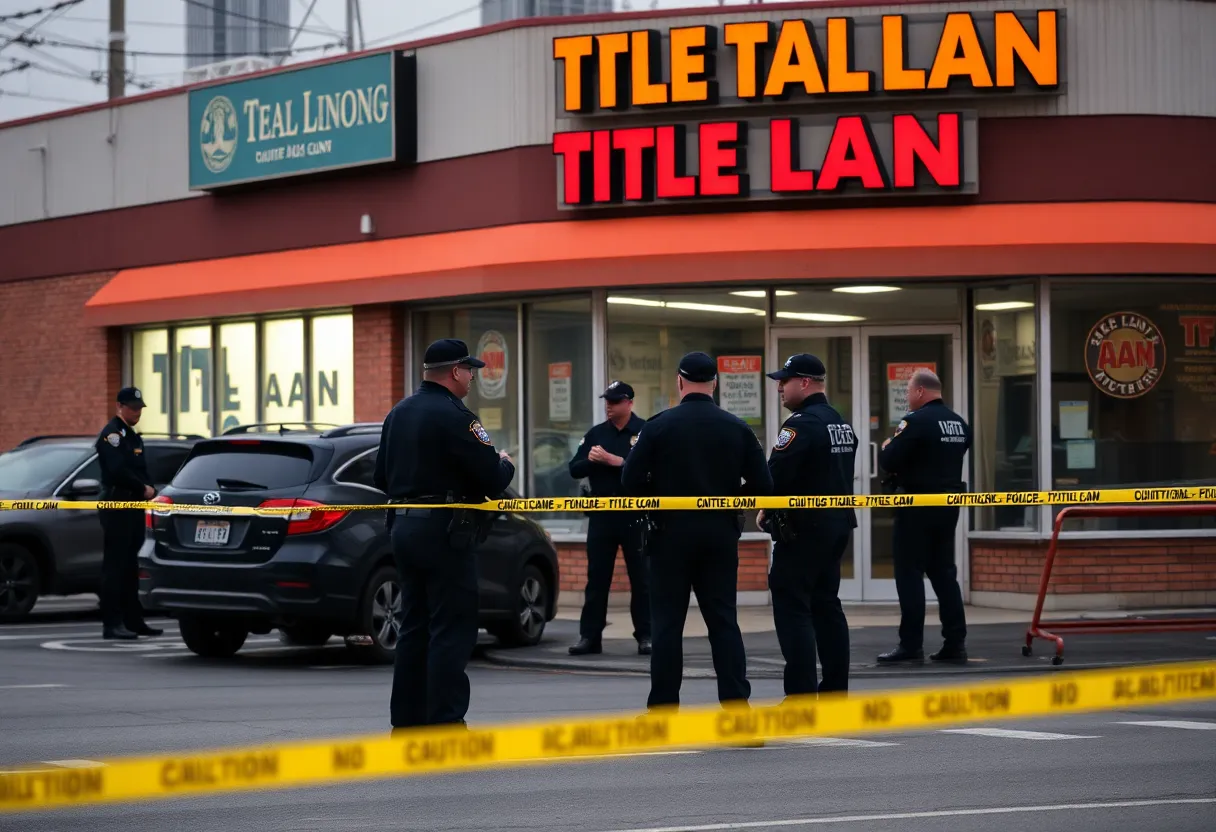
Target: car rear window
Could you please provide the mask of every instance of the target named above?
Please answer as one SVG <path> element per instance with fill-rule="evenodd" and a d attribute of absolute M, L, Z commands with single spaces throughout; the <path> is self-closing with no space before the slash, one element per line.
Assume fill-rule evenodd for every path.
<path fill-rule="evenodd" d="M 173 479 L 172 484 L 175 488 L 198 489 L 215 489 L 221 487 L 218 480 L 240 481 L 267 489 L 279 489 L 307 484 L 311 478 L 313 458 L 311 449 L 307 445 L 285 442 L 263 442 L 255 440 L 244 440 L 237 442 L 200 443 Z"/>
<path fill-rule="evenodd" d="M 59 444 L 27 446 L 0 454 L 0 491 L 22 491 L 48 487 L 58 484 L 70 471 L 81 463 L 91 452 L 90 448 Z"/>

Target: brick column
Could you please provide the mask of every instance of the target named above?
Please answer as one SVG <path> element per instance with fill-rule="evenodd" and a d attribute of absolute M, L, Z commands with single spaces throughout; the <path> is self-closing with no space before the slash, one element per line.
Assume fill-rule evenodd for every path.
<path fill-rule="evenodd" d="M 404 373 L 405 321 L 402 306 L 386 305 L 356 306 L 353 311 L 354 369 L 354 421 L 380 422 L 395 403 L 404 396 Z"/>

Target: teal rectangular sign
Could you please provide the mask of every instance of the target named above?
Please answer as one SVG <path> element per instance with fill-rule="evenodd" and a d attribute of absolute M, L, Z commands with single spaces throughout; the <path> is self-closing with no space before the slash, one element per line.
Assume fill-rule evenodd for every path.
<path fill-rule="evenodd" d="M 189 92 L 189 188 L 201 190 L 373 164 L 414 162 L 416 143 L 416 79 L 414 57 L 388 52 L 194 89 Z"/>

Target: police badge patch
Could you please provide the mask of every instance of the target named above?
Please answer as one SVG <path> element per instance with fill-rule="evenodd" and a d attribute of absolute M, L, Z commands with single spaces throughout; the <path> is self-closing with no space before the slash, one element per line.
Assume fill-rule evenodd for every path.
<path fill-rule="evenodd" d="M 106 441 L 114 447 L 117 448 L 120 443 L 120 436 L 116 433 L 112 433 L 105 437 Z"/>
<path fill-rule="evenodd" d="M 901 420 L 898 425 L 895 431 L 894 430 L 894 435 L 899 435 L 907 426 L 907 420 Z"/>
<path fill-rule="evenodd" d="M 469 429 L 472 431 L 479 441 L 488 446 L 492 446 L 492 441 L 488 433 L 478 420 L 474 420 L 471 424 Z"/>
<path fill-rule="evenodd" d="M 796 435 L 796 431 L 787 427 L 783 427 L 779 432 L 774 450 L 782 450 L 788 447 L 792 442 Z"/>
<path fill-rule="evenodd" d="M 640 434 L 636 434 L 630 437 L 630 446 L 632 447 L 636 445 Z"/>

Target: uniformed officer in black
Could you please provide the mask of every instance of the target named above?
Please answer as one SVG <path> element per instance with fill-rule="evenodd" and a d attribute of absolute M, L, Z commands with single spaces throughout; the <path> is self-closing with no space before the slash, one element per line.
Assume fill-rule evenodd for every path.
<path fill-rule="evenodd" d="M 102 586 L 100 595 L 104 639 L 135 640 L 139 635 L 156 636 L 164 631 L 146 624 L 138 595 L 138 554 L 145 538 L 145 514 L 143 509 L 99 509 L 98 513 L 103 532 Z M 140 389 L 127 387 L 118 392 L 116 414 L 99 433 L 96 444 L 101 471 L 101 501 L 139 502 L 152 499 L 156 493 L 148 473 L 142 440 L 134 429 L 145 406 Z"/>
<path fill-rule="evenodd" d="M 966 662 L 966 627 L 964 607 L 955 564 L 955 532 L 959 514 L 959 507 L 903 507 L 895 510 L 893 547 L 895 577 L 901 612 L 898 647 L 877 657 L 881 663 L 923 662 L 923 632 L 926 605 L 923 580 L 927 576 L 938 600 L 944 643 L 940 651 L 929 656 L 933 661 Z M 897 493 L 959 493 L 964 490 L 963 461 L 973 438 L 967 422 L 943 403 L 941 379 L 927 369 L 918 369 L 908 381 L 909 411 L 892 436 L 883 443 L 878 460 L 880 468 L 890 475 Z"/>
<path fill-rule="evenodd" d="M 721 703 L 745 703 L 750 697 L 744 646 L 737 619 L 738 543 L 743 528 L 742 513 L 734 510 L 663 510 L 652 513 L 659 523 L 649 546 L 653 632 L 648 707 L 678 706 L 683 670 L 682 640 L 691 591 L 695 591 L 708 633 Z M 622 485 L 628 496 L 708 496 L 713 497 L 764 496 L 772 494 L 772 481 L 761 445 L 747 423 L 717 406 L 712 397 L 717 371 L 715 360 L 704 352 L 692 352 L 681 359 L 676 380 L 681 403 L 648 419 L 622 471 Z"/>
<path fill-rule="evenodd" d="M 590 513 L 587 539 L 588 572 L 580 623 L 580 641 L 568 649 L 572 656 L 602 652 L 602 633 L 606 623 L 607 607 L 618 547 L 623 551 L 631 589 L 631 616 L 640 655 L 649 655 L 651 651 L 649 599 L 647 565 L 642 552 L 640 524 L 645 518 L 638 512 L 606 511 Z M 607 419 L 591 428 L 580 442 L 574 457 L 569 463 L 569 473 L 576 479 L 588 478 L 591 497 L 621 497 L 621 469 L 645 422 L 633 412 L 634 390 L 626 383 L 615 379 L 602 394 Z"/>
<path fill-rule="evenodd" d="M 848 690 L 849 654 L 848 624 L 840 602 L 841 561 L 857 522 L 853 508 L 785 510 L 759 514 L 757 523 L 774 535 L 774 553 L 769 579 L 776 633 L 785 660 L 784 691 L 789 696 Z M 807 353 L 790 356 L 781 369 L 767 375 L 777 381 L 782 403 L 791 413 L 781 427 L 768 461 L 775 492 L 778 496 L 840 496 L 852 494 L 857 440 L 852 428 L 829 403 L 825 394 L 826 368 L 820 359 Z M 816 647 L 823 670 L 823 682 L 817 683 Z M 781 528 L 773 523 L 780 518 Z"/>
<path fill-rule="evenodd" d="M 460 534 L 468 529 L 452 526 L 463 516 L 478 521 L 482 537 L 493 517 L 477 510 L 423 509 L 393 509 L 389 515 L 394 559 L 400 581 L 402 608 L 390 708 L 393 730 L 436 724 L 464 724 L 470 700 L 470 684 L 465 670 L 477 640 L 479 628 L 479 598 L 475 551 L 479 535 Z M 475 374 L 485 363 L 470 355 L 466 343 L 455 338 L 433 342 L 424 353 L 424 380 L 414 393 L 396 404 L 384 419 L 374 478 L 375 485 L 393 502 L 426 503 L 478 503 L 499 498 L 514 477 L 514 466 L 506 452 L 496 452 L 491 438 L 475 414 L 464 405 Z"/>

